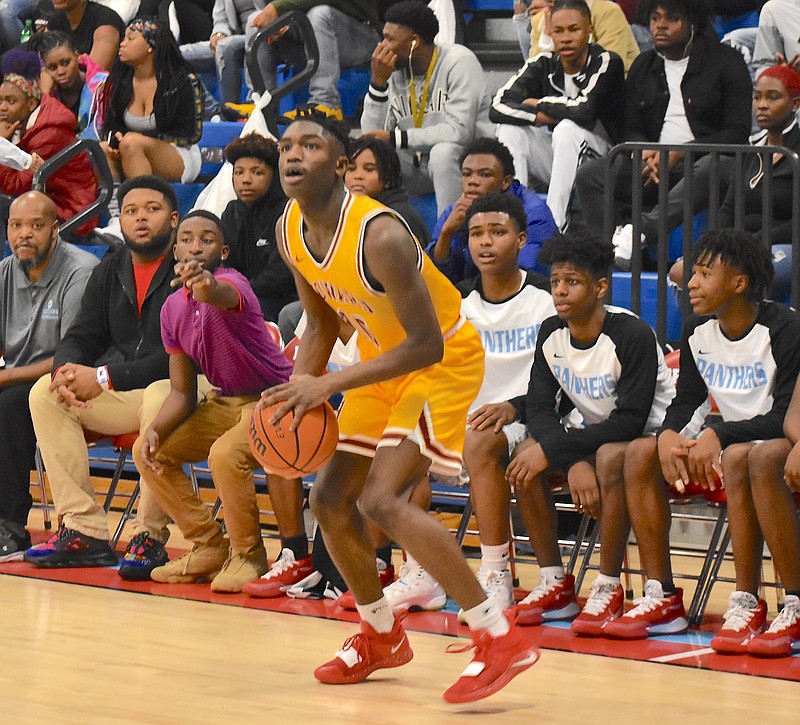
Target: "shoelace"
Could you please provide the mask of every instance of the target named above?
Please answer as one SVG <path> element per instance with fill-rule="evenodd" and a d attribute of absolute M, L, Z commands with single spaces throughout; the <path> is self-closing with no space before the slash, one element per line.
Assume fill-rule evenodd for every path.
<path fill-rule="evenodd" d="M 660 606 L 662 599 L 647 594 L 640 598 L 634 599 L 633 604 L 635 605 L 625 616 L 635 616 L 656 610 Z"/>
<path fill-rule="evenodd" d="M 414 581 L 418 581 L 422 579 L 423 567 L 416 567 L 412 569 L 406 562 L 401 566 L 397 580 L 390 584 L 385 588 L 397 588 L 402 587 L 406 588 L 413 585 Z"/>
<path fill-rule="evenodd" d="M 475 649 L 473 659 L 482 660 L 485 653 L 493 638 L 486 632 L 480 632 L 470 644 L 463 645 L 451 644 L 446 647 L 445 652 L 451 654 L 459 654 Z"/>
<path fill-rule="evenodd" d="M 590 594 L 583 608 L 583 612 L 592 615 L 600 615 L 609 605 L 616 590 L 616 586 L 608 585 L 610 586 L 592 587 Z"/>
<path fill-rule="evenodd" d="M 553 591 L 563 584 L 563 581 L 553 581 L 548 583 L 544 583 L 540 582 L 530 593 L 525 599 L 525 602 L 529 604 L 537 603 L 543 599 L 547 594 Z"/>
<path fill-rule="evenodd" d="M 725 624 L 723 628 L 733 630 L 738 632 L 746 628 L 750 623 L 754 614 L 754 610 L 739 605 L 727 610 L 723 616 Z"/>
<path fill-rule="evenodd" d="M 773 633 L 782 632 L 795 624 L 800 616 L 800 608 L 794 605 L 786 605 L 773 621 L 768 630 L 768 632 Z"/>
<path fill-rule="evenodd" d="M 143 555 L 152 543 L 152 539 L 150 537 L 148 532 L 142 532 L 135 535 L 130 541 L 127 548 L 127 553 L 135 555 Z"/>
<path fill-rule="evenodd" d="M 262 579 L 269 579 L 277 577 L 293 567 L 297 562 L 292 558 L 281 556 L 275 562 L 267 573 Z"/>

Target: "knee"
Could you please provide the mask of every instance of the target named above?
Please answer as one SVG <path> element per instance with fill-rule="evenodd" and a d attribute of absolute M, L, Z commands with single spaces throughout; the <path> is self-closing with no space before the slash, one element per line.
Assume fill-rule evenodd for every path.
<path fill-rule="evenodd" d="M 250 455 L 247 444 L 243 437 L 240 439 L 229 432 L 221 436 L 212 444 L 207 457 L 209 467 L 216 481 L 218 472 L 231 472 L 235 470 L 251 470 L 255 466 L 255 462 Z"/>
<path fill-rule="evenodd" d="M 359 508 L 364 516 L 376 523 L 382 529 L 386 531 L 396 519 L 395 499 L 384 492 L 378 492 L 375 486 L 370 486 L 368 482 L 359 500 Z"/>
<path fill-rule="evenodd" d="M 648 472 L 657 460 L 657 443 L 655 437 L 637 439 L 628 444 L 624 457 L 624 479 L 627 486 L 637 487 L 645 484 L 650 477 Z"/>
<path fill-rule="evenodd" d="M 565 119 L 558 122 L 552 132 L 552 144 L 554 147 L 568 145 L 577 147 L 580 143 L 580 127 L 571 120 Z"/>
<path fill-rule="evenodd" d="M 625 460 L 626 446 L 612 443 L 601 446 L 596 453 L 595 464 L 595 469 L 598 482 L 602 489 L 607 490 L 621 486 L 623 479 L 622 474 Z"/>
<path fill-rule="evenodd" d="M 502 463 L 508 456 L 508 442 L 503 432 L 495 433 L 492 429 L 479 431 L 470 429 L 466 433 L 464 445 L 464 462 L 468 469 L 478 473 L 483 466 L 488 464 Z"/>
<path fill-rule="evenodd" d="M 787 456 L 792 451 L 792 444 L 786 439 L 774 439 L 760 442 L 753 446 L 748 453 L 747 464 L 752 474 L 750 478 L 755 489 L 755 483 L 777 478 L 782 479 Z"/>
<path fill-rule="evenodd" d="M 316 519 L 323 525 L 334 520 L 338 519 L 346 508 L 345 504 L 345 500 L 333 486 L 328 486 L 323 479 L 318 478 L 311 490 L 309 496 L 309 506 Z"/>
<path fill-rule="evenodd" d="M 449 172 L 453 166 L 458 167 L 458 159 L 463 148 L 456 143 L 442 142 L 433 146 L 429 153 L 429 168 L 432 174 L 436 174 L 440 172 Z"/>
<path fill-rule="evenodd" d="M 316 31 L 318 27 L 325 27 L 330 25 L 333 21 L 333 9 L 328 5 L 319 5 L 309 9 L 306 13 L 307 17 L 313 29 Z"/>
<path fill-rule="evenodd" d="M 56 394 L 49 389 L 51 380 L 51 376 L 46 374 L 39 379 L 31 388 L 28 399 L 31 415 L 34 416 L 40 411 L 49 407 L 52 408 L 56 401 Z"/>
<path fill-rule="evenodd" d="M 131 154 L 142 153 L 147 139 L 144 135 L 134 132 L 127 132 L 121 139 L 119 145 L 119 151 L 121 155 L 127 155 Z"/>

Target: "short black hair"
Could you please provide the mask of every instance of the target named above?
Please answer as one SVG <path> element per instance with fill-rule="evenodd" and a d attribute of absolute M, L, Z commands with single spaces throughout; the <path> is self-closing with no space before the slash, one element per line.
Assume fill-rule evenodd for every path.
<path fill-rule="evenodd" d="M 709 230 L 700 236 L 692 251 L 691 260 L 692 266 L 700 263 L 708 264 L 717 259 L 728 266 L 737 269 L 748 278 L 748 288 L 745 294 L 749 301 L 756 304 L 763 300 L 767 291 L 771 286 L 774 275 L 774 269 L 769 248 L 750 233 L 732 229 Z"/>
<path fill-rule="evenodd" d="M 274 140 L 254 132 L 235 139 L 227 145 L 224 151 L 226 160 L 232 164 L 243 158 L 255 158 L 262 161 L 273 170 L 277 170 L 279 154 L 277 144 Z"/>
<path fill-rule="evenodd" d="M 161 193 L 170 207 L 170 211 L 178 211 L 179 207 L 176 193 L 172 185 L 163 178 L 153 175 L 142 175 L 125 180 L 119 187 L 117 195 L 118 203 L 121 207 L 124 199 L 128 192 L 132 190 L 141 188 L 154 190 Z"/>
<path fill-rule="evenodd" d="M 214 223 L 217 228 L 223 245 L 226 245 L 225 234 L 225 228 L 220 218 L 213 213 L 203 209 L 194 209 L 186 214 L 180 219 L 176 228 L 176 234 L 182 223 L 187 220 L 194 217 L 202 217 Z"/>
<path fill-rule="evenodd" d="M 385 189 L 393 189 L 402 187 L 402 177 L 400 161 L 395 149 L 385 142 L 368 135 L 363 135 L 351 141 L 349 158 L 352 163 L 363 151 L 370 150 L 375 157 L 377 165 L 378 175 Z"/>
<path fill-rule="evenodd" d="M 439 31 L 439 24 L 435 14 L 426 3 L 419 0 L 404 0 L 393 5 L 387 9 L 384 15 L 384 23 L 390 23 L 408 28 L 415 34 L 420 36 L 423 42 L 430 45 Z"/>
<path fill-rule="evenodd" d="M 583 14 L 590 25 L 591 23 L 591 11 L 585 0 L 556 0 L 551 10 L 551 15 L 560 10 L 565 10 L 572 9 L 577 10 Z"/>
<path fill-rule="evenodd" d="M 508 148 L 496 138 L 490 137 L 482 137 L 474 140 L 467 146 L 462 154 L 459 162 L 459 166 L 463 165 L 466 158 L 471 155 L 478 154 L 486 154 L 494 156 L 500 161 L 505 176 L 509 176 L 514 177 L 515 171 L 514 160 Z"/>
<path fill-rule="evenodd" d="M 477 197 L 472 203 L 466 213 L 464 225 L 467 230 L 471 219 L 475 214 L 490 212 L 506 213 L 515 224 L 518 232 L 527 232 L 528 220 L 523 204 L 519 199 L 511 194 L 500 192 L 491 192 Z"/>
<path fill-rule="evenodd" d="M 668 13 L 687 18 L 697 35 L 711 30 L 711 18 L 712 14 L 706 0 L 648 0 L 643 4 L 643 16 L 649 23 L 649 18 L 656 8 L 661 8 Z"/>
<path fill-rule="evenodd" d="M 350 159 L 350 139 L 346 129 L 343 123 L 328 115 L 312 106 L 302 106 L 297 109 L 297 115 L 287 126 L 287 128 L 295 123 L 303 121 L 307 121 L 315 123 L 321 126 L 326 135 L 331 136 L 339 142 L 345 155 Z"/>
<path fill-rule="evenodd" d="M 609 275 L 614 261 L 615 255 L 613 244 L 588 230 L 577 230 L 559 234 L 545 241 L 538 257 L 540 263 L 547 265 L 560 264 L 571 264 L 590 273 L 593 278 L 598 280 Z"/>

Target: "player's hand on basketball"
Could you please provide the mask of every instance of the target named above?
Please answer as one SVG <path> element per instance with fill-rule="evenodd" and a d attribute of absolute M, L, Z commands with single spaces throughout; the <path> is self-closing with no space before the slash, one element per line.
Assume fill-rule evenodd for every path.
<path fill-rule="evenodd" d="M 269 422 L 274 425 L 289 412 L 293 411 L 294 415 L 293 422 L 289 425 L 290 430 L 296 430 L 305 412 L 320 405 L 327 400 L 334 391 L 330 391 L 326 376 L 306 375 L 291 376 L 289 382 L 275 386 L 263 392 L 261 398 L 260 405 L 267 406 L 277 403 L 283 403 L 276 409 Z"/>
<path fill-rule="evenodd" d="M 89 401 L 101 394 L 103 390 L 97 381 L 97 368 L 70 363 L 66 363 L 57 370 L 50 384 L 50 390 L 57 393 L 60 401 L 73 407 L 88 408 L 92 407 Z"/>
<path fill-rule="evenodd" d="M 506 471 L 506 479 L 514 487 L 532 483 L 538 475 L 548 468 L 549 462 L 541 446 L 532 439 L 526 439 L 516 448 L 513 458 Z"/>
<path fill-rule="evenodd" d="M 795 444 L 787 458 L 784 470 L 784 479 L 789 489 L 795 492 L 800 492 L 800 445 Z"/>
<path fill-rule="evenodd" d="M 599 488 L 594 467 L 588 461 L 579 461 L 570 468 L 567 478 L 572 500 L 579 511 L 586 513 L 595 519 L 599 517 L 601 510 L 601 501 Z"/>
<path fill-rule="evenodd" d="M 160 446 L 160 438 L 158 433 L 150 426 L 142 435 L 141 452 L 142 458 L 146 466 L 158 474 L 162 474 L 163 468 L 157 462 L 155 457 Z"/>
<path fill-rule="evenodd" d="M 469 429 L 481 431 L 492 428 L 495 433 L 499 433 L 505 425 L 509 424 L 515 420 L 517 412 L 513 405 L 508 402 L 486 404 L 480 407 L 469 416 L 467 421 Z"/>
<path fill-rule="evenodd" d="M 723 478 L 721 463 L 722 448 L 719 439 L 713 429 L 707 428 L 689 445 L 688 462 L 689 475 L 692 481 L 696 482 L 704 488 L 713 491 L 720 487 L 720 483 Z"/>
<path fill-rule="evenodd" d="M 676 432 L 667 430 L 658 435 L 657 446 L 659 460 L 664 478 L 672 486 L 680 493 L 684 492 L 690 481 L 686 459 L 688 455 L 688 440 Z"/>
<path fill-rule="evenodd" d="M 397 61 L 397 56 L 388 46 L 383 39 L 377 45 L 371 57 L 371 83 L 379 87 L 385 87 L 388 83 L 389 78 L 395 69 Z"/>

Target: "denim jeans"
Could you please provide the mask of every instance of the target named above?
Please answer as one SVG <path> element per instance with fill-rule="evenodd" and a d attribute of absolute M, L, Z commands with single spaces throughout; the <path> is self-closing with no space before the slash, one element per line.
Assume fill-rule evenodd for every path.
<path fill-rule="evenodd" d="M 34 0 L 0 0 L 0 51 L 4 52 L 18 45 L 23 27 L 22 23 L 17 17 L 18 13 L 34 4 Z"/>
<path fill-rule="evenodd" d="M 184 58 L 196 72 L 202 73 L 215 71 L 219 80 L 221 96 L 221 102 L 239 103 L 240 99 L 245 52 L 246 35 L 233 35 L 220 40 L 216 48 L 216 52 L 212 52 L 208 41 L 181 45 L 181 52 Z"/>

